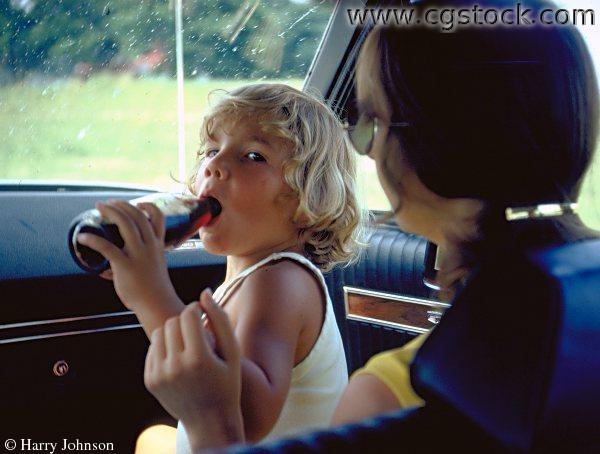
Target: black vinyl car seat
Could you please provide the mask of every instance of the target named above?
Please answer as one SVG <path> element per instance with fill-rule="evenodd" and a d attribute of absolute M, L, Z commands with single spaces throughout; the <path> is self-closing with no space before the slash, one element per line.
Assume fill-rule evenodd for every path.
<path fill-rule="evenodd" d="M 413 385 L 423 397 L 467 418 L 481 431 L 487 434 L 508 450 L 520 452 L 600 452 L 600 240 L 593 240 L 534 252 L 521 259 L 507 258 L 476 275 L 461 296 L 417 356 L 411 370 Z"/>
<path fill-rule="evenodd" d="M 345 266 L 338 266 L 324 276 L 332 301 L 337 322 L 344 344 L 349 374 L 365 364 L 370 357 L 379 352 L 401 346 L 411 340 L 416 335 L 409 331 L 363 322 L 348 320 L 345 311 L 344 286 L 356 287 L 368 290 L 395 293 L 400 292 L 405 295 L 413 297 L 429 298 L 433 292 L 423 284 L 424 263 L 427 241 L 421 237 L 403 232 L 395 226 L 380 225 L 372 233 L 368 242 L 368 247 L 358 262 Z"/>
<path fill-rule="evenodd" d="M 520 257 L 501 257 L 477 271 L 417 355 L 411 369 L 413 386 L 427 403 L 424 407 L 400 412 L 359 423 L 254 447 L 232 447 L 230 452 L 438 452 L 456 449 L 466 452 L 600 452 L 600 239 L 532 252 Z"/>

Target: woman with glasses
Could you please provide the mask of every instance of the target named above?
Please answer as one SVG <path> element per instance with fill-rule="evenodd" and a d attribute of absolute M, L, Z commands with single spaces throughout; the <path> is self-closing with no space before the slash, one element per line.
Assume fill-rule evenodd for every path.
<path fill-rule="evenodd" d="M 486 262 L 527 249 L 556 245 L 597 237 L 598 233 L 584 226 L 576 212 L 579 191 L 596 146 L 598 118 L 598 86 L 590 56 L 578 31 L 573 27 L 471 28 L 443 34 L 427 28 L 375 28 L 362 47 L 357 68 L 357 88 L 358 120 L 347 129 L 357 151 L 375 160 L 379 179 L 392 206 L 396 222 L 405 231 L 426 237 L 444 252 L 437 282 L 447 300 L 468 283 L 468 274 Z M 426 337 L 422 334 L 404 347 L 375 356 L 352 377 L 331 422 L 336 425 L 423 403 L 410 387 L 409 364 Z M 534 12 L 556 6 L 544 1 L 525 2 Z M 509 7 L 508 2 L 496 1 L 481 7 Z M 421 2 L 422 9 L 430 2 Z"/>
<path fill-rule="evenodd" d="M 580 186 L 591 162 L 597 136 L 598 114 L 598 87 L 590 56 L 578 31 L 572 26 L 538 27 L 466 27 L 447 34 L 427 27 L 389 27 L 373 29 L 361 49 L 356 75 L 359 116 L 349 127 L 349 135 L 357 151 L 375 160 L 379 180 L 393 208 L 393 217 L 402 230 L 423 236 L 444 250 L 444 260 L 435 280 L 448 298 L 469 284 L 469 276 L 476 268 L 504 257 L 513 257 L 525 250 L 568 243 L 599 236 L 583 224 L 576 212 Z M 239 391 L 239 351 L 226 318 L 217 307 L 205 301 L 201 304 L 215 333 L 216 346 L 213 350 L 199 326 L 197 340 L 204 344 L 207 393 L 196 405 L 204 423 L 197 430 L 206 447 L 215 447 L 243 440 L 238 407 L 220 405 L 227 400 L 219 398 Z M 353 421 L 419 403 L 409 387 L 408 365 L 418 345 L 413 345 L 377 358 L 351 380 L 334 417 L 333 424 Z M 534 12 L 556 6 L 543 0 L 529 0 L 522 3 Z M 482 7 L 510 8 L 515 2 L 499 0 L 477 2 Z M 424 0 L 416 8 L 421 15 L 432 2 Z"/>

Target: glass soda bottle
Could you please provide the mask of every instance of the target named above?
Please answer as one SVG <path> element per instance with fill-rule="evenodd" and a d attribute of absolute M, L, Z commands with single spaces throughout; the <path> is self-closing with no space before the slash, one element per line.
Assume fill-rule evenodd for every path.
<path fill-rule="evenodd" d="M 217 200 L 209 197 L 201 199 L 191 196 L 167 193 L 155 193 L 131 200 L 128 202 L 135 205 L 141 203 L 153 203 L 165 216 L 165 250 L 169 250 L 177 247 L 190 237 L 202 226 L 206 224 L 221 213 L 221 206 Z M 80 214 L 74 218 L 69 229 L 68 242 L 70 252 L 77 265 L 88 273 L 98 274 L 110 268 L 110 262 L 97 251 L 78 243 L 77 238 L 78 233 L 91 233 L 102 237 L 121 248 L 125 245 L 116 225 L 105 220 L 97 209 L 90 209 Z"/>

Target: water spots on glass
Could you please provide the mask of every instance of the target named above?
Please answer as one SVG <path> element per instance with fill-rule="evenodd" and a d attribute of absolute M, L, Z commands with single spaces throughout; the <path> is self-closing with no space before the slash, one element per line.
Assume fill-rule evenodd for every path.
<path fill-rule="evenodd" d="M 177 173 L 176 154 L 177 144 L 175 23 L 173 1 L 162 0 L 126 1 L 93 0 L 61 1 L 11 0 L 6 8 L 20 9 L 11 12 L 9 23 L 2 22 L 15 46 L 9 53 L 0 39 L 0 55 L 14 55 L 0 66 L 0 131 L 4 131 L 6 156 L 12 150 L 12 157 L 0 167 L 0 178 L 32 178 L 37 167 L 45 178 L 92 180 L 110 179 L 134 183 L 157 182 L 171 171 Z M 183 41 L 186 139 L 189 150 L 195 147 L 199 120 L 208 91 L 217 88 L 228 88 L 239 82 L 277 79 L 292 80 L 297 87 L 308 69 L 335 2 L 314 0 L 209 0 L 198 2 L 183 0 Z M 139 155 L 149 156 L 149 170 L 140 173 Z M 26 148 L 32 160 L 19 163 Z M 173 150 L 173 158 L 164 150 Z M 316 7 L 315 13 L 305 14 Z"/>
<path fill-rule="evenodd" d="M 84 139 L 88 133 L 91 127 L 92 126 L 88 124 L 87 126 L 81 129 L 78 133 L 76 137 L 79 141 Z"/>

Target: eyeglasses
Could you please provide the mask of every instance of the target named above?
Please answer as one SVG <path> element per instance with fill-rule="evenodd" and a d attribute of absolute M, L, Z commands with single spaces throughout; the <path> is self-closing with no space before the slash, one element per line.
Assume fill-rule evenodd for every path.
<path fill-rule="evenodd" d="M 357 153 L 361 155 L 367 155 L 371 149 L 373 141 L 380 127 L 380 120 L 366 113 L 361 113 L 358 119 L 355 123 L 351 123 L 350 120 L 345 123 L 344 127 L 348 133 L 349 139 Z M 411 125 L 407 122 L 394 122 L 387 124 L 388 128 L 403 127 L 407 127 Z"/>

